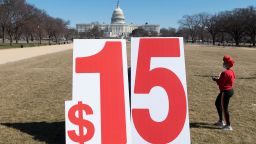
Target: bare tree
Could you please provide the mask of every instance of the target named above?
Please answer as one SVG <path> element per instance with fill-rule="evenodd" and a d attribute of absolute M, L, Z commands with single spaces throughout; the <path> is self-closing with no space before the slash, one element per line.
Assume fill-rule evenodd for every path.
<path fill-rule="evenodd" d="M 54 19 L 52 17 L 48 16 L 47 16 L 44 22 L 45 29 L 47 34 L 48 40 L 48 44 L 50 45 L 51 44 L 51 40 L 53 36 L 54 26 Z"/>
<path fill-rule="evenodd" d="M 0 7 L 0 25 L 2 33 L 3 41 L 4 43 L 5 41 L 5 33 L 7 33 L 9 37 L 10 43 L 11 46 L 15 38 L 17 44 L 21 37 L 21 36 L 26 38 L 27 43 L 29 43 L 29 37 L 30 37 L 32 41 L 36 35 L 37 36 L 39 40 L 40 44 L 43 37 L 47 36 L 49 40 L 49 45 L 52 38 L 56 39 L 56 43 L 57 43 L 59 39 L 63 38 L 67 29 L 68 22 L 66 22 L 63 20 L 58 18 L 54 18 L 48 15 L 43 11 L 29 4 L 27 4 L 25 0 L 4 0 L 4 2 Z"/>
<path fill-rule="evenodd" d="M 64 37 L 65 33 L 67 28 L 68 22 L 66 22 L 59 18 L 53 18 L 48 16 L 46 19 L 45 24 L 45 29 L 47 33 L 48 37 L 49 43 L 50 44 L 51 39 L 54 38 L 56 43 L 58 43 L 59 38 Z"/>
<path fill-rule="evenodd" d="M 8 24 L 9 23 L 7 23 L 9 19 L 7 18 L 9 18 L 9 14 L 11 13 L 8 12 L 7 5 L 5 4 L 1 4 L 0 7 L 0 25 L 2 33 L 2 42 L 5 43 L 5 38 L 6 28 Z"/>
<path fill-rule="evenodd" d="M 205 37 L 206 28 L 208 20 L 211 16 L 207 13 L 199 13 L 197 16 L 199 19 L 198 31 L 198 35 L 201 41 L 203 42 L 205 41 L 204 37 Z"/>
<path fill-rule="evenodd" d="M 179 22 L 181 26 L 180 28 L 182 29 L 184 28 L 188 30 L 191 38 L 192 39 L 192 43 L 196 42 L 195 41 L 196 36 L 198 31 L 198 28 L 200 24 L 200 19 L 198 15 L 194 15 L 190 16 L 191 15 L 185 15 Z"/>
<path fill-rule="evenodd" d="M 67 30 L 66 28 L 65 34 L 66 35 L 64 35 L 66 40 L 72 40 L 72 42 L 74 38 L 78 38 L 79 36 L 79 35 L 76 29 L 72 28 L 68 28 Z"/>
<path fill-rule="evenodd" d="M 39 10 L 36 13 L 36 23 L 35 21 L 36 27 L 36 34 L 39 40 L 39 44 L 41 44 L 42 38 L 48 34 L 49 34 L 47 30 L 49 30 L 48 23 L 48 19 L 49 21 L 50 16 L 47 15 L 45 11 Z"/>
<path fill-rule="evenodd" d="M 224 11 L 214 15 L 210 15 L 205 13 L 201 13 L 193 15 L 188 15 L 184 16 L 179 22 L 180 26 L 177 32 L 177 35 L 187 37 L 185 39 L 189 40 L 189 36 L 192 40 L 192 43 L 199 39 L 203 41 L 207 37 L 211 36 L 212 40 L 212 44 L 215 45 L 215 42 L 221 42 L 224 46 L 225 43 L 229 44 L 229 42 L 235 42 L 236 47 L 242 42 L 246 43 L 246 42 L 250 41 L 254 47 L 256 44 L 256 8 L 252 6 L 247 8 L 238 8 L 231 11 Z M 164 33 L 168 33 L 167 29 L 162 29 L 161 32 Z"/>
<path fill-rule="evenodd" d="M 90 31 L 90 35 L 95 38 L 98 38 L 103 37 L 103 33 L 104 34 L 102 30 L 97 26 L 94 26 Z"/>
<path fill-rule="evenodd" d="M 7 23 L 6 30 L 9 36 L 10 40 L 10 45 L 12 45 L 13 39 L 14 37 L 16 41 L 17 44 L 19 39 L 22 33 L 21 28 L 24 25 L 25 21 L 29 20 L 30 16 L 29 7 L 26 3 L 25 0 L 6 0 L 4 4 L 6 7 L 6 12 L 8 16 L 7 21 Z"/>
<path fill-rule="evenodd" d="M 26 42 L 29 43 L 29 39 L 30 37 L 32 41 L 34 38 L 34 36 L 33 35 L 37 33 L 37 29 L 38 13 L 39 10 L 33 6 L 28 4 L 27 7 L 27 9 L 30 14 L 29 18 L 25 19 L 24 22 L 23 26 L 21 28 L 22 33 L 25 37 L 26 38 Z"/>
<path fill-rule="evenodd" d="M 158 32 L 154 31 L 149 31 L 148 33 L 150 38 L 151 37 L 158 37 L 158 35 L 159 37 Z"/>
<path fill-rule="evenodd" d="M 136 37 L 145 37 L 149 36 L 148 31 L 145 30 L 141 28 L 137 28 L 139 29 L 134 29 L 131 34 L 131 36 Z"/>
<path fill-rule="evenodd" d="M 206 25 L 206 30 L 208 31 L 212 38 L 212 44 L 215 45 L 216 37 L 216 36 L 220 30 L 219 27 L 219 19 L 217 15 L 213 15 L 213 16 L 207 18 Z"/>
<path fill-rule="evenodd" d="M 228 11 L 221 13 L 221 17 L 222 27 L 223 31 L 229 33 L 233 38 L 235 42 L 236 46 L 239 46 L 239 44 L 244 33 L 244 28 L 243 21 L 245 21 L 244 16 L 243 17 L 241 9 L 236 9 L 232 11 Z"/>
<path fill-rule="evenodd" d="M 189 41 L 190 31 L 189 29 L 183 27 L 182 29 L 181 27 L 177 30 L 176 35 L 176 36 L 183 37 L 185 41 L 189 42 L 187 41 Z"/>
<path fill-rule="evenodd" d="M 161 29 L 160 30 L 160 36 L 165 37 L 172 37 L 176 36 L 176 29 L 175 28 L 171 28 L 165 29 L 167 28 L 163 28 Z"/>
<path fill-rule="evenodd" d="M 245 24 L 245 33 L 249 36 L 251 40 L 250 40 L 253 45 L 254 46 L 255 46 L 255 42 L 256 30 L 256 8 L 251 6 L 245 9 L 243 9 L 243 14 L 245 17 L 244 26 Z"/>

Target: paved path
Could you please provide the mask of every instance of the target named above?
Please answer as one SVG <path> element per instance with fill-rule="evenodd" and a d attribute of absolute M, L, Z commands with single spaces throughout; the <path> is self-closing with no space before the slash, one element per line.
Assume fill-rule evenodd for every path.
<path fill-rule="evenodd" d="M 25 59 L 34 57 L 43 55 L 48 54 L 59 52 L 71 49 L 73 48 L 73 44 L 67 44 L 65 45 L 60 45 L 42 46 L 37 47 L 23 48 L 5 49 L 0 50 L 0 64 L 4 64 L 6 63 L 13 62 Z"/>

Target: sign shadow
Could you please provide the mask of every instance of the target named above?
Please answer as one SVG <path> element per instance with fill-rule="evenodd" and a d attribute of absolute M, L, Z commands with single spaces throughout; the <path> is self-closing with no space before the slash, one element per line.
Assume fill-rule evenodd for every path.
<path fill-rule="evenodd" d="M 32 136 L 34 140 L 41 141 L 50 144 L 65 144 L 65 122 L 63 121 L 59 122 L 37 122 L 19 123 L 1 123 L 1 125 L 11 128 L 13 128 L 25 133 L 26 133 Z"/>
<path fill-rule="evenodd" d="M 212 129 L 221 129 L 215 126 L 215 125 L 211 123 L 201 122 L 190 122 L 190 128 L 197 128 Z"/>

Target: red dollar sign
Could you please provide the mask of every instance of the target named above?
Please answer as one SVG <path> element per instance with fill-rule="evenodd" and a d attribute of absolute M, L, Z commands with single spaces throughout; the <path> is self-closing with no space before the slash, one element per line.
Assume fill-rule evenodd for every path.
<path fill-rule="evenodd" d="M 93 114 L 92 108 L 88 105 L 84 104 L 80 101 L 79 100 L 78 104 L 71 107 L 68 113 L 69 120 L 73 123 L 79 126 L 79 131 L 78 136 L 75 130 L 72 130 L 68 131 L 68 136 L 69 136 L 71 140 L 80 144 L 84 144 L 84 142 L 88 141 L 93 137 L 95 129 L 94 130 L 94 125 L 90 121 L 83 119 L 83 112 L 84 110 L 86 114 L 89 115 Z M 87 131 L 85 135 L 84 133 L 84 129 L 85 127 Z M 76 113 L 78 110 L 78 117 L 76 117 Z"/>

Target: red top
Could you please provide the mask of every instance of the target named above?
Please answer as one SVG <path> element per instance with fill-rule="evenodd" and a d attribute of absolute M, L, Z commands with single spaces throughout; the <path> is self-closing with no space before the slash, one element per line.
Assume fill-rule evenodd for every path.
<path fill-rule="evenodd" d="M 234 84 L 235 79 L 236 77 L 234 71 L 230 69 L 226 69 L 228 70 L 223 71 L 220 76 L 220 78 L 216 81 L 218 85 L 221 92 L 225 90 L 231 90 Z"/>

